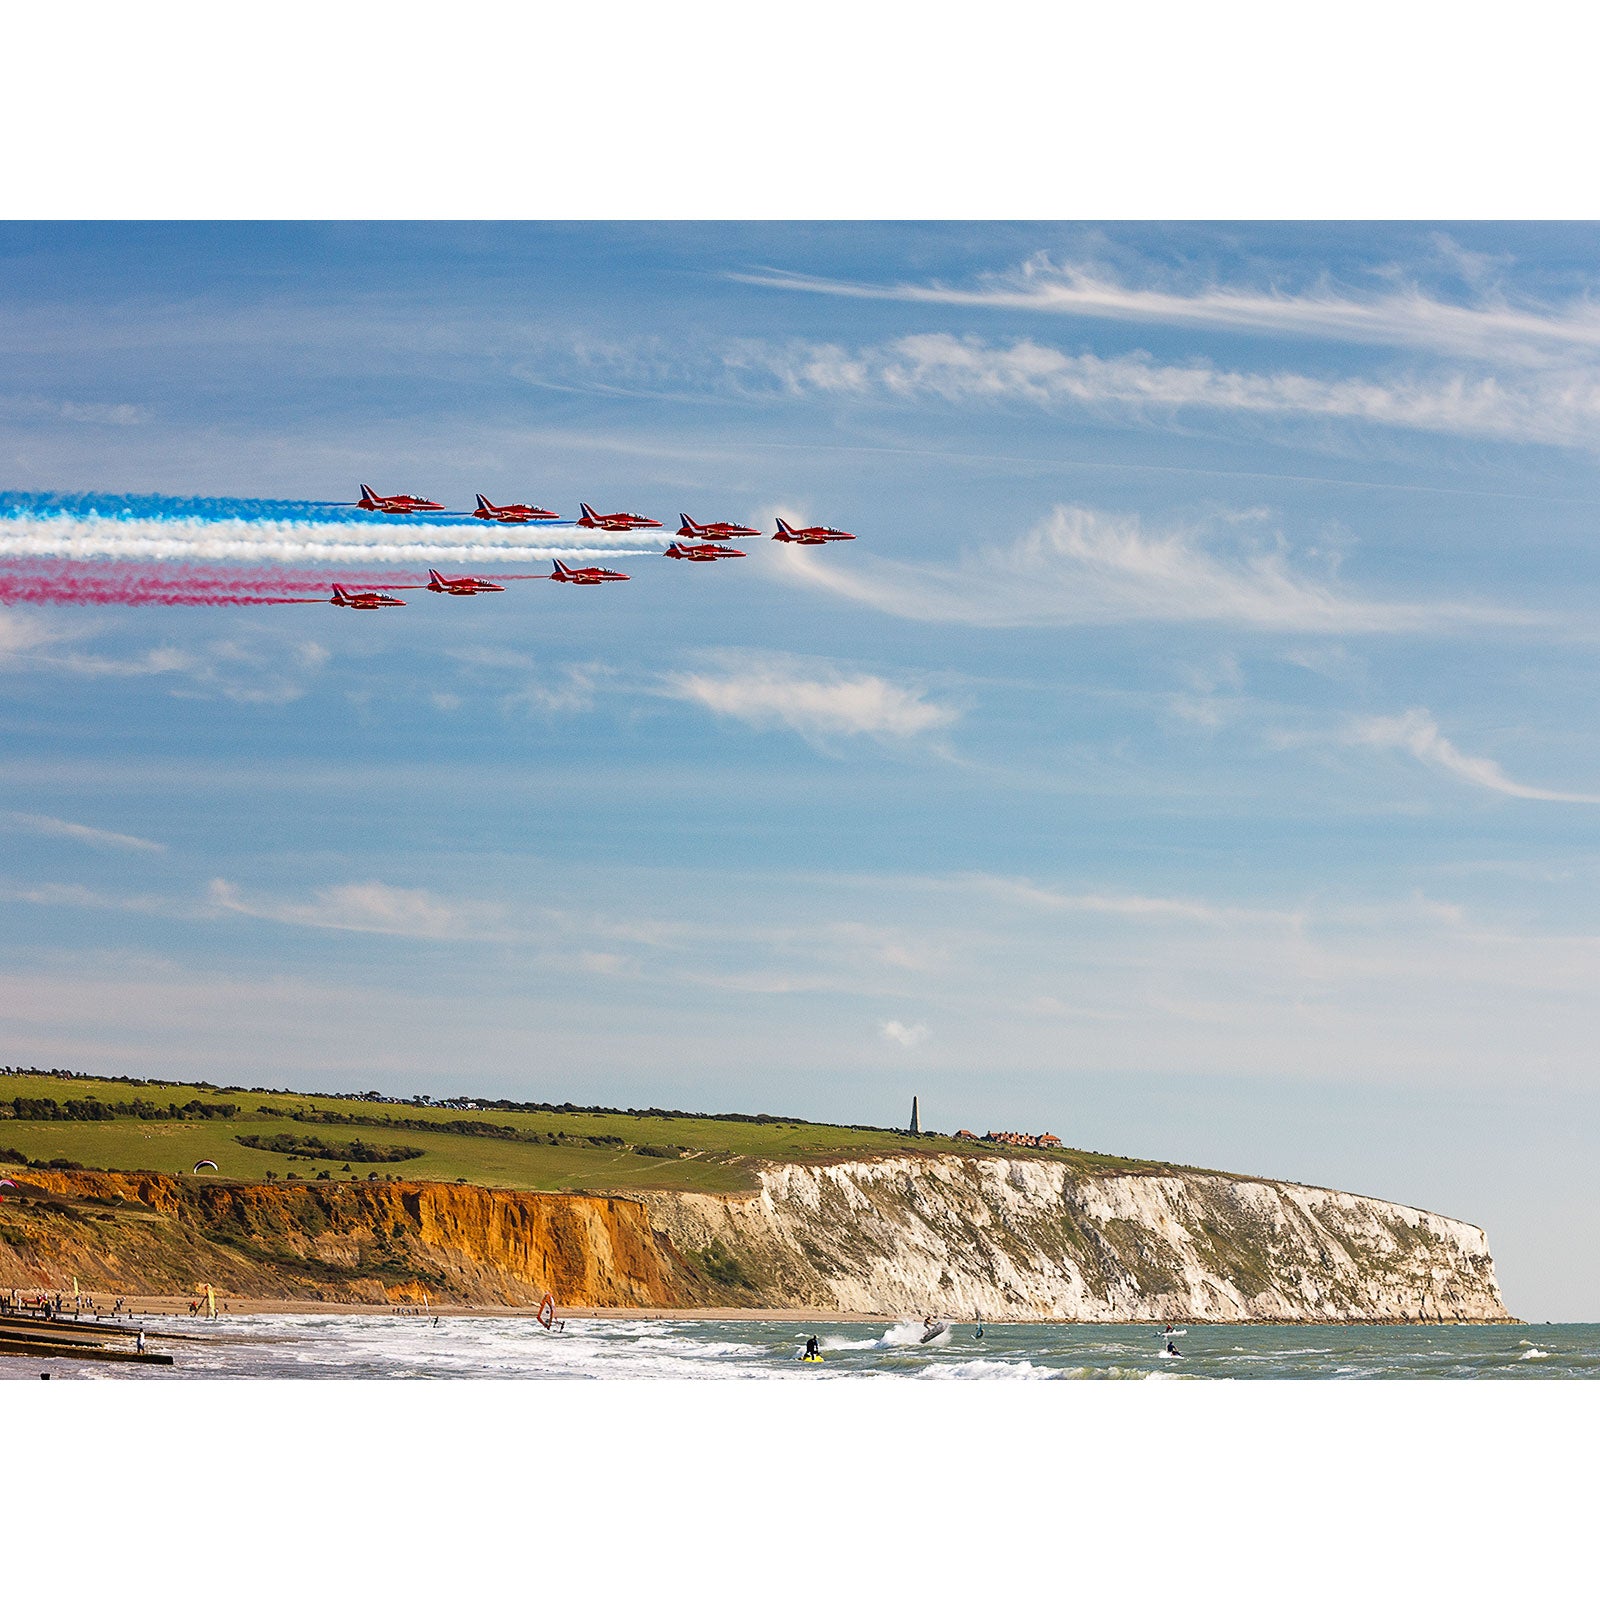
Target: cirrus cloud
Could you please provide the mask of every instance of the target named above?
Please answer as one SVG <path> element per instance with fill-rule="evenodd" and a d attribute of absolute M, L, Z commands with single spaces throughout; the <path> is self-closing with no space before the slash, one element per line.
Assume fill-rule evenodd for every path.
<path fill-rule="evenodd" d="M 715 714 L 758 728 L 785 727 L 813 740 L 842 735 L 906 741 L 950 726 L 960 715 L 954 708 L 928 700 L 921 688 L 903 687 L 875 674 L 846 671 L 831 663 L 777 655 L 749 655 L 729 652 L 718 657 L 715 669 L 670 674 L 663 682 L 666 694 L 701 705 Z"/>
<path fill-rule="evenodd" d="M 1031 311 L 1109 320 L 1271 333 L 1428 350 L 1535 367 L 1600 353 L 1600 307 L 1587 298 L 1563 305 L 1520 304 L 1482 288 L 1474 301 L 1447 300 L 1414 284 L 1367 294 L 1325 286 L 1302 292 L 1211 283 L 1199 287 L 1134 285 L 1123 281 L 1102 268 L 1037 254 L 1009 271 L 986 274 L 969 286 L 932 283 L 873 284 L 772 271 L 729 275 L 736 280 L 771 288 L 824 295 L 923 304 Z"/>
<path fill-rule="evenodd" d="M 931 1031 L 925 1023 L 907 1024 L 891 1019 L 883 1023 L 880 1028 L 880 1035 L 887 1041 L 895 1043 L 910 1050 L 927 1041 Z"/>
<path fill-rule="evenodd" d="M 167 848 L 164 844 L 130 835 L 44 815 L 11 811 L 0 813 L 0 826 L 24 831 L 48 837 L 62 838 L 94 846 L 145 852 L 162 852 Z"/>
<path fill-rule="evenodd" d="M 494 937 L 500 926 L 501 908 L 476 902 L 447 900 L 426 891 L 400 888 L 377 881 L 343 884 L 316 890 L 308 899 L 292 900 L 276 897 L 249 897 L 226 879 L 216 878 L 209 885 L 210 902 L 218 909 L 275 922 L 332 930 L 380 934 L 416 939 L 473 940 Z"/>
<path fill-rule="evenodd" d="M 990 627 L 1108 624 L 1146 621 L 1217 623 L 1264 631 L 1335 635 L 1424 632 L 1467 622 L 1528 622 L 1527 615 L 1456 601 L 1415 602 L 1363 596 L 1336 580 L 1298 567 L 1283 541 L 1275 538 L 1226 548 L 1211 528 L 1179 525 L 1150 530 L 1138 516 L 1112 514 L 1081 506 L 1061 506 L 1013 544 L 982 547 L 952 564 L 859 559 L 849 567 L 815 560 L 805 551 L 786 549 L 774 557 L 786 576 L 906 619 Z"/>
<path fill-rule="evenodd" d="M 1425 709 L 1413 709 L 1399 716 L 1363 718 L 1352 723 L 1346 735 L 1348 742 L 1377 749 L 1405 751 L 1419 761 L 1471 785 L 1516 798 L 1580 804 L 1600 804 L 1600 794 L 1553 790 L 1516 781 L 1493 759 L 1465 754 L 1443 734 L 1434 718 Z"/>
<path fill-rule="evenodd" d="M 740 346 L 727 358 L 730 372 L 763 371 L 787 392 L 962 404 L 1018 403 L 1050 408 L 1077 407 L 1140 415 L 1196 409 L 1261 416 L 1341 420 L 1445 434 L 1510 439 L 1592 448 L 1600 438 L 1600 371 L 1587 366 L 1509 377 L 1493 372 L 1447 371 L 1423 374 L 1326 377 L 1289 370 L 1250 372 L 1219 367 L 1205 359 L 1165 364 L 1140 351 L 1110 356 L 1068 352 L 1030 338 L 1000 343 L 939 332 L 913 335 L 855 352 L 834 345 Z"/>

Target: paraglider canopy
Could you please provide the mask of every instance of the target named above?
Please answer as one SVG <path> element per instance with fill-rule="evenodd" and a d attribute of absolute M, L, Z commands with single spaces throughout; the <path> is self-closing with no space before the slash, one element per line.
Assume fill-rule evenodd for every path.
<path fill-rule="evenodd" d="M 198 1173 L 204 1168 L 208 1168 L 215 1172 L 219 1170 L 216 1163 L 208 1159 L 204 1159 L 196 1163 L 192 1169 L 193 1173 Z"/>

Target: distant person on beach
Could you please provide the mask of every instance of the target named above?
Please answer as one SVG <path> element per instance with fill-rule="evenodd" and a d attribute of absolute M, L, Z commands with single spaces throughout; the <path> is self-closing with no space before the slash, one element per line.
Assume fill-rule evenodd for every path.
<path fill-rule="evenodd" d="M 145 1352 L 146 1345 L 145 1334 L 142 1328 L 137 1332 L 136 1345 L 136 1352 L 141 1354 Z"/>

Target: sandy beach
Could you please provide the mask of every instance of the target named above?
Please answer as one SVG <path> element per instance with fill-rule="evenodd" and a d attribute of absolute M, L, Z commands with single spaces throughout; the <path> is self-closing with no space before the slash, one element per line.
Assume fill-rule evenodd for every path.
<path fill-rule="evenodd" d="M 450 1303 L 423 1305 L 314 1300 L 227 1298 L 217 1297 L 217 1322 L 226 1321 L 230 1316 L 309 1315 L 415 1318 L 428 1317 L 535 1318 L 537 1307 Z M 878 1323 L 900 1320 L 891 1313 L 867 1313 L 798 1308 L 699 1307 L 684 1308 L 591 1307 L 559 1305 L 556 1314 L 560 1318 L 702 1322 L 738 1321 L 803 1322 L 824 1318 L 834 1323 Z M 128 1320 L 146 1316 L 189 1317 L 193 1296 L 124 1296 L 121 1315 L 113 1320 L 110 1311 L 116 1297 L 96 1296 L 97 1313 L 86 1309 L 77 1320 L 81 1324 Z M 61 1316 L 64 1323 L 71 1326 L 74 1320 L 69 1304 Z M 209 1321 L 201 1310 L 194 1319 Z"/>

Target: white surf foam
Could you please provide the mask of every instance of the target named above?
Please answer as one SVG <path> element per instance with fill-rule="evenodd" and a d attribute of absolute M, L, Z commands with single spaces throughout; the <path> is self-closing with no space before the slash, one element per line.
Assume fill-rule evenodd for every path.
<path fill-rule="evenodd" d="M 1009 1361 L 995 1359 L 978 1358 L 970 1360 L 951 1362 L 933 1362 L 918 1371 L 917 1377 L 933 1379 L 978 1380 L 1001 1378 L 1036 1379 L 1055 1379 L 1068 1376 L 1068 1372 L 1036 1365 L 1029 1360 Z"/>

